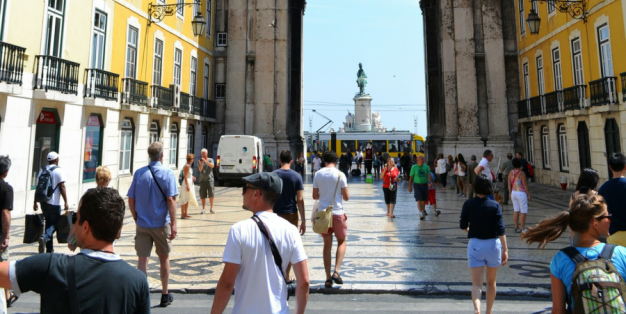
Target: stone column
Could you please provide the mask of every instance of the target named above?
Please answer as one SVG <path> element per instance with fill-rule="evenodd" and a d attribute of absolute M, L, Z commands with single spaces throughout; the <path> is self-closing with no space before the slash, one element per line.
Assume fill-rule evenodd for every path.
<path fill-rule="evenodd" d="M 458 136 L 457 89 L 455 51 L 455 38 L 454 19 L 453 0 L 441 0 L 440 4 L 441 12 L 441 58 L 442 76 L 441 81 L 443 97 L 443 101 L 445 108 L 445 119 L 441 119 L 445 122 L 444 140 L 456 140 Z"/>
<path fill-rule="evenodd" d="M 245 130 L 244 117 L 245 113 L 245 92 L 242 92 L 245 86 L 246 80 L 246 57 L 247 45 L 248 13 L 246 0 L 230 0 L 228 14 L 228 25 L 229 39 L 226 64 L 227 68 L 226 82 L 226 92 L 227 110 L 225 110 L 225 126 L 224 130 L 226 134 L 244 134 Z"/>
<path fill-rule="evenodd" d="M 275 34 L 273 41 L 276 48 L 274 55 L 275 68 L 273 72 L 275 84 L 274 89 L 274 93 L 272 133 L 277 141 L 277 161 L 280 151 L 290 149 L 287 124 L 290 116 L 290 109 L 288 106 L 288 87 L 289 81 L 288 76 L 290 47 L 288 47 L 289 21 L 289 0 L 276 0 L 277 7 L 273 16 L 276 21 Z"/>
<path fill-rule="evenodd" d="M 499 0 L 482 0 L 483 30 L 485 58 L 487 96 L 489 120 L 489 140 L 493 140 L 510 141 L 507 104 L 505 67 L 503 35 L 502 28 L 501 5 Z"/>

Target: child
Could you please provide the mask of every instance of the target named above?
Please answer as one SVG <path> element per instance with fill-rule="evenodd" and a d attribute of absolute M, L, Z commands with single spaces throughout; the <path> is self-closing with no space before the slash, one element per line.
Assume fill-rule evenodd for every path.
<path fill-rule="evenodd" d="M 436 191 L 435 184 L 433 184 L 429 187 L 428 192 L 428 199 L 425 203 L 427 206 L 430 205 L 432 210 L 435 211 L 437 217 L 441 214 L 441 210 L 437 210 L 436 199 Z M 432 168 L 430 174 L 431 176 L 434 183 L 436 175 L 432 172 Z"/>

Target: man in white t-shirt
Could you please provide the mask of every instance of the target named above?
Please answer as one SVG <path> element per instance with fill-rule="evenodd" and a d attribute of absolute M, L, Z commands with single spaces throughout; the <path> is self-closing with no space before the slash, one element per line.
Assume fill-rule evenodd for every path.
<path fill-rule="evenodd" d="M 474 170 L 477 176 L 482 174 L 489 178 L 493 180 L 493 176 L 490 169 L 489 164 L 493 158 L 493 154 L 491 150 L 485 150 L 483 154 L 483 158 L 482 159 L 478 165 Z M 487 196 L 494 201 L 495 198 L 493 194 Z"/>
<path fill-rule="evenodd" d="M 41 202 L 42 211 L 45 221 L 45 231 L 38 240 L 39 246 L 39 253 L 44 253 L 44 246 L 46 253 L 53 253 L 53 235 L 56 230 L 56 224 L 59 218 L 60 218 L 61 210 L 60 202 L 62 197 L 64 201 L 64 208 L 66 212 L 69 209 L 65 185 L 65 175 L 61 168 L 58 167 L 59 159 L 59 155 L 55 152 L 50 152 L 47 156 L 48 165 L 44 168 L 50 173 L 51 185 L 54 191 L 51 198 L 46 202 Z M 39 209 L 35 200 L 33 208 L 35 212 Z M 39 178 L 42 173 L 41 169 L 37 176 Z"/>
<path fill-rule="evenodd" d="M 315 172 L 320 170 L 321 160 L 317 154 L 318 153 L 314 153 L 312 161 L 312 174 L 313 178 L 315 176 Z"/>
<path fill-rule="evenodd" d="M 262 222 L 275 245 L 282 260 L 281 268 L 277 267 L 268 239 L 261 231 L 255 220 L 249 219 L 234 224 L 230 230 L 223 256 L 224 268 L 216 289 L 211 314 L 220 314 L 224 312 L 234 287 L 235 291 L 234 314 L 262 313 L 275 313 L 286 314 L 290 313 L 287 301 L 288 287 L 283 275 L 290 262 L 293 266 L 297 284 L 296 291 L 297 307 L 295 313 L 304 314 L 309 292 L 309 279 L 306 254 L 297 228 L 286 220 L 273 213 L 273 206 L 280 196 L 282 189 L 282 181 L 276 173 L 264 172 L 242 178 L 245 183 L 243 190 L 243 208 L 252 212 Z"/>

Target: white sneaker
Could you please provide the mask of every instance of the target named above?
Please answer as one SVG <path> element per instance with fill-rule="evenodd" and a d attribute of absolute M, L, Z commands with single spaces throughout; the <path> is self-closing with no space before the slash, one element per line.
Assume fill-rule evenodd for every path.
<path fill-rule="evenodd" d="M 205 210 L 203 210 L 205 209 L 201 210 L 201 214 L 205 214 Z"/>
<path fill-rule="evenodd" d="M 215 214 L 216 213 L 211 207 L 210 212 L 211 214 Z"/>

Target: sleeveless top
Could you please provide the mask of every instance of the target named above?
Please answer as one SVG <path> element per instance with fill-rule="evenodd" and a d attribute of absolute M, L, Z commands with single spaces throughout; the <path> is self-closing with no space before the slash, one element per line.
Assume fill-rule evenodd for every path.
<path fill-rule="evenodd" d="M 521 180 L 521 174 L 522 170 L 513 170 L 510 172 L 513 176 L 513 178 L 511 182 L 511 191 L 526 192 L 524 188 L 523 183 Z"/>
<path fill-rule="evenodd" d="M 457 162 L 458 172 L 458 176 L 466 176 L 466 172 L 464 171 L 463 170 L 463 165 L 459 162 L 458 164 Z"/>

